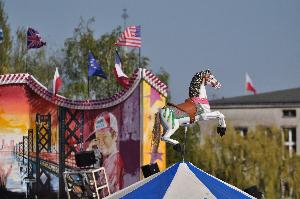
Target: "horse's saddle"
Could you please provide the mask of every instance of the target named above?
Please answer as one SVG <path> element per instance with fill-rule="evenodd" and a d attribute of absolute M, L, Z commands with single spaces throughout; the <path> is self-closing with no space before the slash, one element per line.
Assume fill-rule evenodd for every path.
<path fill-rule="evenodd" d="M 197 110 L 196 104 L 194 102 L 191 98 L 187 98 L 189 99 L 186 99 L 184 103 L 178 104 L 176 105 L 171 103 L 167 103 L 167 105 L 175 107 L 180 110 L 188 114 L 190 118 L 190 124 L 194 123 Z"/>

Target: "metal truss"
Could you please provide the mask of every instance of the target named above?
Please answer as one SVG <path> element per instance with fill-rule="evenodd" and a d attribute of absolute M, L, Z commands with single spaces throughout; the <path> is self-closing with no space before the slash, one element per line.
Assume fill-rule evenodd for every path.
<path fill-rule="evenodd" d="M 29 160 L 32 160 L 31 155 L 31 153 L 32 155 L 34 151 L 33 148 L 33 129 L 28 129 L 28 151 L 27 155 L 28 161 L 27 169 L 28 171 L 28 177 L 33 177 L 33 166 L 32 161 Z"/>
<path fill-rule="evenodd" d="M 36 141 L 35 139 L 36 149 L 36 191 L 37 195 L 39 195 L 44 191 L 50 192 L 51 191 L 50 180 L 51 180 L 50 175 L 46 170 L 41 167 L 41 164 L 40 153 L 45 152 L 51 152 L 51 116 L 49 112 L 47 115 L 41 115 L 37 113 L 36 116 Z"/>
<path fill-rule="evenodd" d="M 84 118 L 84 110 L 74 110 L 63 107 L 59 107 L 59 196 L 62 197 L 65 195 L 63 174 L 66 169 L 66 160 L 74 158 L 74 154 L 82 149 L 83 138 Z"/>
<path fill-rule="evenodd" d="M 26 162 L 26 165 L 28 161 L 27 157 L 28 159 L 28 136 L 23 136 L 23 150 L 22 148 L 23 154 L 22 159 L 22 163 L 24 166 Z"/>

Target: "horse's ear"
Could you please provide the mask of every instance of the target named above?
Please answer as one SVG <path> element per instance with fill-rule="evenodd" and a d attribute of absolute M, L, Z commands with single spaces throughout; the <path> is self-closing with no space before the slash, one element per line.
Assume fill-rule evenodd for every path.
<path fill-rule="evenodd" d="M 205 71 L 206 74 L 211 73 L 210 69 L 208 69 L 206 70 Z"/>

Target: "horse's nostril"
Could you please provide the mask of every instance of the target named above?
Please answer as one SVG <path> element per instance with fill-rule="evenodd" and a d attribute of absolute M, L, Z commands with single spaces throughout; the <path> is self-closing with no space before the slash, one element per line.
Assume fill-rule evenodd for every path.
<path fill-rule="evenodd" d="M 218 82 L 215 87 L 218 88 L 222 87 L 220 86 L 222 85 Z"/>

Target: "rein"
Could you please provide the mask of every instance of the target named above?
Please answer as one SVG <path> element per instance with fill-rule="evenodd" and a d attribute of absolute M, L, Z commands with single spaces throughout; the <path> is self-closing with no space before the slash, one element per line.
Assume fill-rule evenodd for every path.
<path fill-rule="evenodd" d="M 194 103 L 205 104 L 209 104 L 209 102 L 207 98 L 194 97 L 192 98 L 191 98 Z"/>

